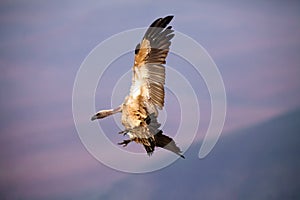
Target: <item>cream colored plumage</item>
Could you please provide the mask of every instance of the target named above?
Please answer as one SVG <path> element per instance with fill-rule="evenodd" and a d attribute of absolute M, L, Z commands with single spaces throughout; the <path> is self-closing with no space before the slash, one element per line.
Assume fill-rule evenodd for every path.
<path fill-rule="evenodd" d="M 91 120 L 103 118 L 118 112 L 122 112 L 122 123 L 126 129 L 120 132 L 128 135 L 130 140 L 125 140 L 119 144 L 125 146 L 132 141 L 142 144 L 149 155 L 152 154 L 156 146 L 167 149 L 179 155 L 184 158 L 180 153 L 181 151 L 176 145 L 173 139 L 163 134 L 162 130 L 159 129 L 160 125 L 157 121 L 158 109 L 162 109 L 164 105 L 164 98 L 165 94 L 164 90 L 165 78 L 165 69 L 164 64 L 167 62 L 165 60 L 168 54 L 171 43 L 171 40 L 174 36 L 173 31 L 171 26 L 167 26 L 174 16 L 166 16 L 168 17 L 156 19 L 147 30 L 141 42 L 136 47 L 134 65 L 132 69 L 133 73 L 132 84 L 129 95 L 125 99 L 124 103 L 119 107 L 115 109 L 100 111 L 93 116 Z"/>

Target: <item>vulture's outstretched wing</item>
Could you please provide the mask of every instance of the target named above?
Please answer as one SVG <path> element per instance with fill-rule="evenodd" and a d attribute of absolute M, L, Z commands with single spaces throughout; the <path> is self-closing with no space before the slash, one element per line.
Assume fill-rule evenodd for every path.
<path fill-rule="evenodd" d="M 135 53 L 135 58 L 133 70 L 133 77 L 131 89 L 131 94 L 134 98 L 140 95 L 150 103 L 150 107 L 154 105 L 157 108 L 162 109 L 164 105 L 164 97 L 165 71 L 165 67 L 162 65 L 166 63 L 166 58 L 168 54 L 170 45 L 171 45 L 171 40 L 174 36 L 173 31 L 171 26 L 166 27 L 170 22 L 174 16 L 166 16 L 168 17 L 158 19 L 152 23 L 146 32 L 141 42 L 136 46 Z"/>

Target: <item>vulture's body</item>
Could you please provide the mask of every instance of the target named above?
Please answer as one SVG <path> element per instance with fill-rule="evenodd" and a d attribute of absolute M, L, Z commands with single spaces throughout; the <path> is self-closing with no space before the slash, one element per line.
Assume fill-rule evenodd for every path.
<path fill-rule="evenodd" d="M 170 40 L 174 37 L 173 31 L 171 26 L 167 26 L 174 16 L 166 16 L 168 17 L 158 19 L 152 23 L 146 32 L 141 42 L 136 46 L 135 53 L 135 59 L 133 69 L 132 85 L 129 94 L 125 99 L 124 103 L 115 109 L 100 111 L 93 116 L 91 120 L 103 118 L 118 112 L 122 113 L 121 121 L 126 130 L 120 132 L 128 135 L 130 140 L 125 140 L 118 144 L 126 146 L 129 142 L 134 141 L 142 144 L 149 155 L 151 155 L 156 147 L 161 147 L 169 150 L 183 157 L 180 150 L 171 138 L 163 134 L 162 130 L 159 129 L 160 125 L 157 121 L 158 113 L 158 109 L 162 109 L 164 105 L 165 68 L 163 64 L 165 64 L 171 42 Z"/>

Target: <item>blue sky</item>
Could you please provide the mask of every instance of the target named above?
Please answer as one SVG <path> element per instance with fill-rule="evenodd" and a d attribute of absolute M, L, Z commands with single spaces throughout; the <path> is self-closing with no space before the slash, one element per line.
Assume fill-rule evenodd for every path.
<path fill-rule="evenodd" d="M 109 169 L 92 158 L 81 143 L 75 129 L 72 116 L 72 91 L 76 73 L 84 59 L 94 47 L 112 35 L 130 29 L 148 26 L 156 18 L 174 13 L 173 28 L 193 38 L 207 50 L 219 68 L 225 84 L 228 101 L 228 110 L 224 133 L 253 125 L 294 109 L 300 107 L 300 84 L 299 80 L 300 70 L 300 45 L 299 4 L 295 1 L 284 2 L 278 1 L 253 1 L 246 3 L 235 1 L 197 1 L 179 2 L 167 1 L 154 3 L 150 1 L 111 1 L 103 3 L 94 1 L 1 1 L 0 6 L 0 60 L 1 64 L 0 85 L 1 130 L 0 141 L 0 181 L 1 193 L 13 199 L 20 197 L 29 199 L 47 197 L 57 198 L 74 194 L 83 196 L 96 189 L 103 190 L 110 188 L 114 182 L 128 175 Z M 192 71 L 187 70 L 187 77 L 195 89 L 203 107 L 209 107 L 208 95 L 205 91 L 205 85 L 192 75 Z M 133 56 L 129 55 L 124 59 L 123 67 L 131 68 Z M 109 101 L 97 97 L 98 108 L 106 107 Z M 176 58 L 170 56 L 168 63 L 171 67 L 175 62 Z M 108 120 L 102 123 L 108 128 L 113 122 Z M 209 115 L 209 109 L 204 109 L 203 116 Z M 109 91 L 101 91 L 101 95 L 110 94 Z M 203 121 L 208 122 L 209 117 L 204 117 Z M 203 129 L 208 126 L 204 122 Z M 132 44 L 133 50 L 136 44 Z M 117 128 L 111 128 L 114 132 Z"/>

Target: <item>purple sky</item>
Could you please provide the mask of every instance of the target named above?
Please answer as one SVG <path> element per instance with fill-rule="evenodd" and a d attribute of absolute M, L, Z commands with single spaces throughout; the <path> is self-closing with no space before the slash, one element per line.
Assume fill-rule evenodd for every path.
<path fill-rule="evenodd" d="M 70 197 L 74 195 L 88 199 L 89 192 L 95 190 L 101 192 L 111 187 L 114 182 L 128 175 L 114 171 L 96 161 L 84 148 L 79 139 L 74 126 L 72 114 L 72 92 L 75 76 L 83 60 L 94 47 L 112 35 L 130 29 L 148 26 L 155 18 L 171 14 L 176 15 L 172 24 L 175 29 L 192 37 L 206 49 L 215 61 L 223 77 L 228 99 L 228 110 L 224 133 L 255 124 L 296 108 L 300 107 L 300 56 L 300 23 L 300 4 L 293 1 L 286 3 L 279 1 L 259 1 L 246 4 L 232 1 L 206 2 L 200 3 L 196 1 L 177 3 L 170 1 L 155 3 L 148 1 L 134 1 L 109 1 L 103 3 L 92 1 L 49 1 L 45 2 L 35 1 L 0 1 L 0 46 L 1 80 L 0 91 L 1 124 L 0 131 L 0 195 L 13 199 L 21 197 L 25 199 Z M 205 86 L 197 85 L 198 78 L 191 75 L 188 79 L 198 92 L 197 97 L 203 100 L 202 106 L 208 106 L 208 96 L 203 90 Z M 99 103 L 98 108 L 106 107 L 108 100 Z M 205 117 L 209 110 L 204 109 L 204 122 L 208 121 L 209 117 Z M 168 65 L 176 64 L 169 56 Z M 131 68 L 132 60 L 124 65 Z M 102 95 L 109 95 L 109 91 L 104 91 Z M 204 123 L 203 130 L 208 125 Z"/>

